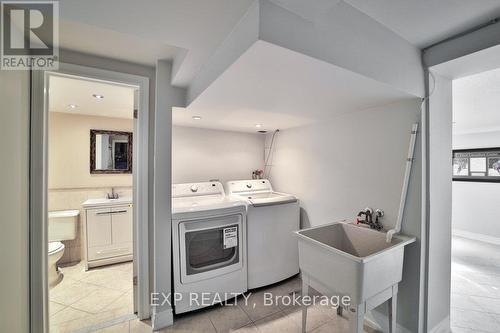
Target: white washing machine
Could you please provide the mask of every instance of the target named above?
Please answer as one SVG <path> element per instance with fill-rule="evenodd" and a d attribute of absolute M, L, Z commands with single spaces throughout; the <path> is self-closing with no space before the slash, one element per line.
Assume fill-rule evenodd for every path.
<path fill-rule="evenodd" d="M 176 184 L 172 186 L 172 227 L 174 294 L 173 300 L 175 313 L 182 313 L 214 304 L 234 297 L 247 291 L 246 234 L 246 204 L 240 200 L 226 197 L 221 182 L 204 182 L 188 184 Z"/>
<path fill-rule="evenodd" d="M 297 240 L 293 232 L 300 229 L 299 222 L 300 216 L 298 199 L 292 195 L 273 191 L 271 184 L 268 180 L 261 179 L 258 180 L 228 181 L 226 188 L 227 192 L 231 197 L 246 200 L 248 206 L 247 213 L 247 247 L 248 269 L 248 289 L 258 288 L 278 282 L 299 273 Z"/>

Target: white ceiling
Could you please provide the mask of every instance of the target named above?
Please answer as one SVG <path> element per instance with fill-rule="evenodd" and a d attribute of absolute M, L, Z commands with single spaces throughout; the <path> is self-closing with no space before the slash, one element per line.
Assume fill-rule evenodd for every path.
<path fill-rule="evenodd" d="M 453 119 L 455 123 L 453 128 L 455 134 L 491 131 L 496 130 L 500 130 L 500 68 L 494 70 L 485 72 L 462 78 L 453 81 Z"/>
<path fill-rule="evenodd" d="M 175 108 L 173 112 L 173 123 L 177 125 L 255 132 L 257 124 L 263 124 L 262 130 L 283 129 L 305 125 L 330 117 L 353 111 L 386 104 L 407 98 L 413 98 L 408 94 L 399 92 L 388 86 L 333 65 L 263 41 L 258 41 L 218 78 L 187 108 Z M 201 120 L 192 120 L 195 115 L 202 116 Z"/>
<path fill-rule="evenodd" d="M 195 76 L 242 18 L 254 0 L 149 0 L 145 1 L 129 0 L 60 0 L 60 15 L 61 27 L 60 31 L 61 47 L 78 51 L 149 65 L 155 65 L 156 59 L 169 59 L 174 61 L 174 70 L 173 85 L 187 87 Z M 333 11 L 338 3 L 343 1 L 363 12 L 418 47 L 424 47 L 463 30 L 485 22 L 500 15 L 500 1 L 496 0 L 305 0 L 270 0 L 304 17 L 313 19 L 327 11 Z"/>
<path fill-rule="evenodd" d="M 468 29 L 500 16 L 500 1 L 496 0 L 343 0 L 384 25 L 401 36 L 414 45 L 423 48 Z"/>
<path fill-rule="evenodd" d="M 86 115 L 133 119 L 134 97 L 134 88 L 130 87 L 88 80 L 56 76 L 51 76 L 49 84 L 49 111 L 62 113 Z M 96 99 L 93 94 L 103 95 L 104 99 Z M 75 103 L 78 107 L 73 109 L 68 106 Z"/>
<path fill-rule="evenodd" d="M 64 21 L 60 23 L 60 43 L 61 47 L 71 50 L 135 63 L 150 66 L 154 66 L 157 59 L 172 59 L 182 51 L 178 48 L 160 43 L 156 41 L 118 32 L 112 30 L 84 24 Z"/>
<path fill-rule="evenodd" d="M 61 47 L 83 51 L 87 53 L 112 56 L 118 55 L 120 59 L 155 65 L 157 59 L 174 59 L 174 63 L 183 63 L 176 72 L 173 83 L 180 86 L 187 86 L 199 70 L 231 31 L 254 0 L 149 0 L 145 1 L 129 0 L 65 0 L 60 2 L 60 13 L 61 27 L 60 31 Z"/>

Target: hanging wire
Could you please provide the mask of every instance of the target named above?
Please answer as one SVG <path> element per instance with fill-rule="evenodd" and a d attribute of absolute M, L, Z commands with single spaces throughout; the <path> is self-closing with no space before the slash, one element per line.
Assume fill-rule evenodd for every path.
<path fill-rule="evenodd" d="M 270 168 L 266 176 L 266 173 L 267 169 L 268 171 L 268 167 L 273 167 L 271 166 L 273 165 L 269 165 L 269 160 L 272 153 L 276 134 L 279 132 L 279 129 L 276 129 L 273 134 L 271 140 L 269 151 L 266 158 L 265 157 L 264 172 L 264 178 L 267 178 L 270 174 L 270 172 L 271 168 Z"/>

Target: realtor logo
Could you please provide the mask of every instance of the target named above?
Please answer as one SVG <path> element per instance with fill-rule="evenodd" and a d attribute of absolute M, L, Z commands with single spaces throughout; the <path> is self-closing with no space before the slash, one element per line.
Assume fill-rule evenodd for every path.
<path fill-rule="evenodd" d="M 13 70 L 46 69 L 52 70 L 58 68 L 59 21 L 59 3 L 56 1 L 1 1 L 1 64 L 0 68 L 4 70 Z"/>

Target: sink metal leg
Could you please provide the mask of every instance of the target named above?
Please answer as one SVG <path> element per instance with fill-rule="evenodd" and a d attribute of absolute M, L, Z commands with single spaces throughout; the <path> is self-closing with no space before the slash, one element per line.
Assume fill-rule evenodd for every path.
<path fill-rule="evenodd" d="M 306 332 L 307 312 L 307 307 L 302 300 L 302 333 L 304 333 Z M 302 279 L 302 297 L 310 295 L 309 294 L 309 289 L 308 280 L 303 274 Z"/>
<path fill-rule="evenodd" d="M 397 291 L 397 286 L 393 286 L 392 291 L 392 296 L 388 301 L 388 308 L 389 328 L 389 333 L 395 333 L 396 331 L 397 306 L 397 295 L 398 289 Z"/>
<path fill-rule="evenodd" d="M 350 332 L 353 333 L 363 333 L 364 328 L 363 326 L 364 322 L 365 308 L 365 303 L 363 303 L 358 305 L 352 306 L 349 309 L 349 320 Z"/>
<path fill-rule="evenodd" d="M 338 316 L 342 316 L 343 312 L 343 309 L 341 305 L 340 304 L 337 308 L 337 314 Z"/>

